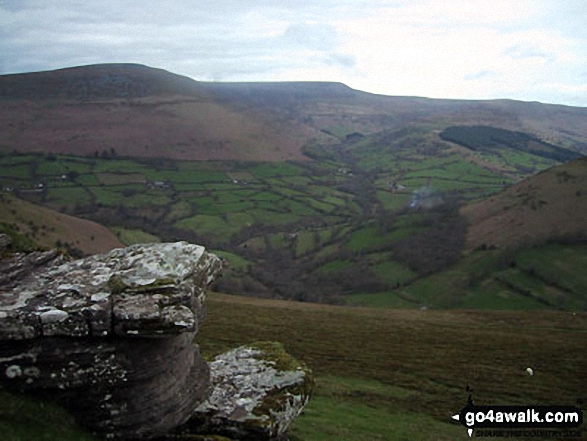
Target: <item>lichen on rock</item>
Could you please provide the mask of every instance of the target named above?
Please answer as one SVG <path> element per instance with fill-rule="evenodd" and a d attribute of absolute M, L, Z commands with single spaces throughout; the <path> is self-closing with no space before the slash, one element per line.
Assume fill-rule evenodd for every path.
<path fill-rule="evenodd" d="M 212 393 L 208 399 L 197 407 L 185 430 L 197 433 L 215 433 L 238 439 L 270 439 L 280 437 L 286 432 L 293 421 L 302 411 L 310 398 L 313 388 L 313 375 L 307 367 L 285 352 L 281 344 L 273 342 L 259 342 L 247 346 L 243 346 L 218 356 L 210 364 L 213 388 Z"/>
<path fill-rule="evenodd" d="M 208 285 L 220 268 L 220 260 L 200 246 L 178 241 L 178 243 L 137 245 L 73 261 L 67 261 L 55 251 L 13 254 L 0 261 L 0 381 L 9 389 L 32 392 L 56 400 L 70 409 L 84 425 L 99 433 L 120 438 L 146 439 L 163 435 L 188 419 L 193 411 L 210 393 L 209 367 L 194 344 L 195 335 L 204 317 L 204 294 Z"/>
<path fill-rule="evenodd" d="M 0 319 L 0 340 L 28 339 L 43 336 L 105 336 L 111 333 L 130 336 L 172 334 L 195 331 L 203 319 L 202 296 L 202 287 L 207 285 L 220 266 L 220 262 L 217 257 L 207 253 L 201 246 L 181 242 L 165 244 L 141 244 L 70 262 L 49 262 L 55 254 L 46 255 L 42 253 L 35 259 L 50 263 L 42 267 L 37 266 L 16 285 L 3 290 L 0 285 L 0 312 L 5 316 Z M 31 256 L 16 256 L 23 262 L 31 261 Z M 12 268 L 22 267 L 23 263 L 13 263 Z"/>
<path fill-rule="evenodd" d="M 220 269 L 220 260 L 200 246 L 178 241 L 178 243 L 137 245 L 73 261 L 54 251 L 18 253 L 0 258 L 0 382 L 9 389 L 34 393 L 57 401 L 66 407 L 87 427 L 109 438 L 123 439 L 258 440 L 282 437 L 309 400 L 313 386 L 312 374 L 305 366 L 286 353 L 279 343 L 259 342 L 222 354 L 208 365 L 193 342 L 205 314 L 204 302 L 206 288 Z"/>

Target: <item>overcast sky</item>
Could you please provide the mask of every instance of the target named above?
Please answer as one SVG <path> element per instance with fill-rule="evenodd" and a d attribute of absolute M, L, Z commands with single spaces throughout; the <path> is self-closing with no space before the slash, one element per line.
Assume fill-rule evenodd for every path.
<path fill-rule="evenodd" d="M 216 0 L 0 0 L 0 73 L 18 73 L 97 63 L 132 62 L 161 68 L 199 80 L 234 81 L 317 80 L 342 82 L 354 88 L 380 94 L 472 99 L 503 98 L 587 106 L 587 0 Z"/>

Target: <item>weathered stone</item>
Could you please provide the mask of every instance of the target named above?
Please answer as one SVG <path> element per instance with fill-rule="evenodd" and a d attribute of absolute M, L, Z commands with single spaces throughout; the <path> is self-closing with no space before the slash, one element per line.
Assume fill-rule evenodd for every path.
<path fill-rule="evenodd" d="M 66 263 L 56 252 L 15 255 L 0 263 L 0 299 L 0 380 L 9 388 L 36 393 L 60 402 L 70 409 L 82 423 L 100 433 L 122 438 L 148 438 L 160 436 L 186 421 L 194 410 L 210 393 L 210 369 L 194 345 L 194 337 L 203 318 L 204 291 L 220 267 L 219 258 L 205 252 L 203 247 L 181 243 L 138 245 Z"/>
<path fill-rule="evenodd" d="M 83 424 L 108 437 L 130 439 L 201 440 L 257 440 L 283 437 L 294 418 L 300 413 L 310 397 L 314 381 L 309 370 L 290 356 L 276 343 L 258 343 L 223 354 L 208 366 L 193 341 L 205 315 L 204 301 L 206 288 L 220 267 L 219 259 L 205 252 L 203 247 L 182 243 L 138 245 L 74 261 L 65 261 L 63 256 L 53 251 L 13 255 L 0 262 L 0 381 L 9 388 L 32 393 L 55 400 L 69 408 Z"/>
<path fill-rule="evenodd" d="M 301 412 L 310 398 L 313 387 L 313 378 L 311 372 L 302 364 L 286 353 L 280 343 L 262 342 L 248 346 L 244 346 L 219 356 L 210 364 L 212 377 L 213 390 L 211 396 L 203 403 L 197 407 L 192 417 L 185 427 L 184 432 L 222 435 L 241 440 L 265 440 L 283 436 L 292 422 Z"/>
<path fill-rule="evenodd" d="M 63 262 L 63 256 L 54 250 L 41 252 L 38 251 L 26 254 L 22 253 L 17 253 L 7 258 L 3 259 L 0 263 L 0 290 L 7 291 L 17 286 L 22 280 L 32 273 L 48 265 Z M 10 297 L 4 296 L 1 304 L 10 303 L 18 298 L 17 296 Z"/>
<path fill-rule="evenodd" d="M 0 312 L 4 312 L 10 320 L 10 328 L 3 327 L 0 318 L 0 340 L 13 340 L 19 336 L 23 338 L 57 335 L 79 337 L 89 335 L 96 331 L 100 337 L 112 332 L 118 335 L 160 335 L 195 331 L 203 318 L 201 309 L 203 289 L 207 285 L 220 265 L 219 259 L 205 252 L 203 247 L 180 242 L 172 244 L 137 245 L 70 262 L 40 266 L 57 258 L 56 252 L 34 253 L 9 259 L 5 265 L 6 271 L 0 270 L 1 274 L 10 274 L 3 285 L 0 279 Z M 20 321 L 27 330 L 18 331 L 17 327 Z M 38 324 L 30 329 L 30 323 Z M 59 313 L 61 320 L 55 320 Z"/>

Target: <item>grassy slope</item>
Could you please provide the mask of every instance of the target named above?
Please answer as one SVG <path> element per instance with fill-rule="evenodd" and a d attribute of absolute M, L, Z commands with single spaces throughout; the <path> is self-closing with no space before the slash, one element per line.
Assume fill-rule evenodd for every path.
<path fill-rule="evenodd" d="M 461 211 L 469 222 L 467 255 L 445 271 L 418 279 L 395 290 L 374 294 L 356 294 L 346 298 L 347 303 L 384 307 L 404 307 L 425 306 L 442 308 L 514 309 L 554 309 L 583 310 L 587 308 L 587 284 L 582 271 L 587 263 L 587 247 L 580 243 L 586 232 L 587 207 L 584 198 L 587 193 L 587 159 L 580 158 L 569 163 L 557 166 L 531 177 L 484 201 L 464 206 Z M 441 172 L 443 168 L 435 168 L 435 173 Z M 481 246 L 487 250 L 472 250 Z"/>
<path fill-rule="evenodd" d="M 73 217 L 19 199 L 3 193 L 0 197 L 0 222 L 17 225 L 22 233 L 28 234 L 39 244 L 48 247 L 56 247 L 57 241 L 69 244 L 87 254 L 103 253 L 112 249 L 123 246 L 116 236 L 106 228 L 94 222 Z"/>
<path fill-rule="evenodd" d="M 293 122 L 283 126 L 268 113 L 264 114 L 251 108 L 243 109 L 222 102 L 209 91 L 204 90 L 197 82 L 157 69 L 133 65 L 103 65 L 28 74 L 0 76 L 0 95 L 7 98 L 0 101 L 0 146 L 18 144 L 17 150 L 91 155 L 96 151 L 108 151 L 113 148 L 124 156 L 163 157 L 182 159 L 212 159 L 269 160 L 305 159 L 300 152 L 303 141 L 314 132 Z M 112 76 L 118 77 L 116 83 L 111 80 Z"/>
<path fill-rule="evenodd" d="M 470 224 L 468 235 L 468 244 L 470 248 L 475 248 L 483 244 L 501 247 L 528 245 L 543 242 L 548 239 L 562 238 L 585 233 L 587 214 L 587 161 L 584 157 L 564 165 L 552 168 L 528 179 L 482 202 L 464 207 L 462 212 Z"/>
<path fill-rule="evenodd" d="M 587 314 L 544 311 L 535 312 L 477 311 L 413 311 L 331 306 L 238 297 L 212 293 L 208 297 L 208 315 L 197 339 L 201 350 L 207 358 L 238 345 L 260 340 L 275 340 L 283 342 L 288 352 L 306 363 L 316 374 L 315 394 L 305 412 L 291 428 L 291 439 L 296 441 L 335 440 L 468 440 L 465 429 L 451 421 L 450 416 L 462 408 L 467 400 L 466 385 L 473 387 L 476 404 L 576 404 L 578 399 L 586 400 L 584 384 L 587 362 L 584 343 L 587 332 Z M 50 406 L 0 391 L 0 425 L 5 441 L 93 439 L 79 430 L 68 415 Z M 525 371 L 527 367 L 533 367 L 535 374 L 532 378 Z"/>
<path fill-rule="evenodd" d="M 587 246 L 583 244 L 554 244 L 505 251 L 495 250 L 475 251 L 444 271 L 417 280 L 411 284 L 389 293 L 383 293 L 376 298 L 372 298 L 370 304 L 380 303 L 398 297 L 404 301 L 403 306 L 427 306 L 437 308 L 461 308 L 527 310 L 534 309 L 562 309 L 574 311 L 587 310 L 587 280 L 583 271 L 587 263 Z"/>
<path fill-rule="evenodd" d="M 211 355 L 238 344 L 265 339 L 282 341 L 290 353 L 307 363 L 317 375 L 316 393 L 306 412 L 295 424 L 292 431 L 293 440 L 429 440 L 432 436 L 439 440 L 468 439 L 464 429 L 451 423 L 449 418 L 466 403 L 466 384 L 472 386 L 477 404 L 574 404 L 580 398 L 585 399 L 584 387 L 587 358 L 583 349 L 587 328 L 587 315 L 583 313 L 544 312 L 416 311 L 339 307 L 247 298 L 213 294 L 208 298 L 209 314 L 198 339 L 204 353 Z M 537 374 L 530 378 L 524 370 L 531 365 Z"/>
<path fill-rule="evenodd" d="M 1 132 L 0 141 L 3 145 L 12 145 L 16 136 L 19 151 L 39 151 L 88 155 L 113 149 L 121 155 L 139 157 L 165 157 L 186 160 L 228 159 L 277 161 L 294 159 L 303 160 L 300 150 L 302 142 L 307 136 L 298 140 L 291 133 L 294 129 L 288 128 L 279 134 L 264 117 L 253 112 L 241 112 L 208 100 L 191 98 L 187 100 L 171 96 L 164 98 L 141 98 L 134 100 L 132 105 L 116 99 L 84 104 L 83 108 L 72 107 L 67 101 L 49 104 L 42 102 L 32 104 L 28 107 L 23 104 L 0 105 L 0 116 L 7 121 Z M 16 127 L 24 127 L 23 131 L 14 132 Z M 28 120 L 32 111 L 36 120 Z"/>
<path fill-rule="evenodd" d="M 586 231 L 587 207 L 584 198 L 587 193 L 587 160 L 581 158 L 566 164 L 555 167 L 529 178 L 486 200 L 465 206 L 461 211 L 469 222 L 467 255 L 445 271 L 425 277 L 394 291 L 366 297 L 357 296 L 348 300 L 378 306 L 406 306 L 423 305 L 440 308 L 523 309 L 552 309 L 583 310 L 587 308 L 587 282 L 583 274 L 587 259 L 587 247 L 580 242 Z M 472 250 L 480 246 L 488 250 Z"/>

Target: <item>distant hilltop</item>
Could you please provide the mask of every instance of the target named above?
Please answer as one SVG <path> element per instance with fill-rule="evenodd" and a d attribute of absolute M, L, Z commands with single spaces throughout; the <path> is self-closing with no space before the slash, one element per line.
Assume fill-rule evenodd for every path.
<path fill-rule="evenodd" d="M 306 147 L 313 145 L 337 145 L 346 141 L 349 133 L 365 136 L 388 133 L 409 126 L 482 125 L 523 132 L 564 147 L 587 151 L 585 124 L 587 109 L 507 100 L 475 101 L 383 96 L 354 90 L 342 83 L 320 82 L 217 83 L 198 81 L 162 70 L 138 64 L 99 64 L 42 72 L 0 75 L 0 149 L 4 151 L 59 153 L 89 155 L 114 148 L 119 156 L 168 158 L 185 160 L 296 161 L 311 160 L 304 153 Z"/>
<path fill-rule="evenodd" d="M 194 94 L 197 82 L 189 78 L 176 75 L 161 69 L 157 69 L 138 64 L 100 64 L 94 65 L 66 68 L 58 70 L 0 76 L 0 96 L 6 99 L 59 99 L 88 100 L 110 98 L 116 98 L 127 99 L 166 94 L 189 95 Z"/>

